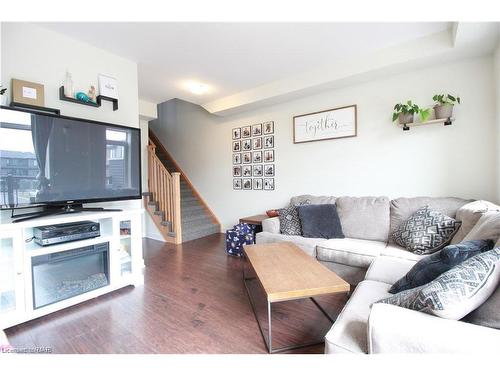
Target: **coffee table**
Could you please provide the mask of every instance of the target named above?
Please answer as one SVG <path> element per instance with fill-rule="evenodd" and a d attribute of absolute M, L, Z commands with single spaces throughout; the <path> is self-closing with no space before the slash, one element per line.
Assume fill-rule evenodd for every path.
<path fill-rule="evenodd" d="M 323 343 L 323 340 L 273 349 L 272 342 L 272 303 L 309 298 L 333 324 L 334 320 L 313 297 L 337 293 L 349 293 L 350 285 L 315 259 L 311 257 L 290 241 L 270 244 L 248 245 L 244 247 L 243 268 L 243 279 L 250 303 L 266 347 L 269 353 L 274 353 Z M 248 286 L 248 281 L 258 279 L 267 297 L 268 331 L 267 338 L 258 318 L 254 301 Z M 248 277 L 245 271 L 247 262 L 253 269 L 256 277 Z"/>

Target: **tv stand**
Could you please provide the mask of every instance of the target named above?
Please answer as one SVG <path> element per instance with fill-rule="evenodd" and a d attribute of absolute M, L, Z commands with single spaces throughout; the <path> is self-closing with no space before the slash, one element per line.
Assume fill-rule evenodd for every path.
<path fill-rule="evenodd" d="M 43 211 L 37 212 L 22 213 L 20 214 L 14 214 L 14 209 L 12 209 L 12 215 L 11 213 L 12 222 L 15 223 L 37 218 L 54 215 L 58 215 L 75 213 L 90 212 L 119 212 L 123 210 L 119 209 L 111 209 L 100 207 L 85 207 L 81 204 L 65 204 L 67 205 L 51 206 L 44 206 Z"/>

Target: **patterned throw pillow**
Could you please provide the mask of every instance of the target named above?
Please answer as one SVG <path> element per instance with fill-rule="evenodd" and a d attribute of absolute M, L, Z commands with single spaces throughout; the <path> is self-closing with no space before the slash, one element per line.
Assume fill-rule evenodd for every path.
<path fill-rule="evenodd" d="M 393 232 L 392 237 L 397 244 L 416 254 L 422 255 L 434 253 L 444 247 L 450 242 L 454 235 L 460 227 L 461 222 L 456 220 L 441 213 L 430 209 L 427 205 L 416 211 L 413 215 L 400 225 L 398 229 Z"/>
<path fill-rule="evenodd" d="M 280 233 L 287 235 L 302 235 L 301 225 L 297 209 L 297 207 L 293 205 L 278 210 L 280 222 Z"/>
<path fill-rule="evenodd" d="M 448 319 L 459 320 L 484 303 L 493 293 L 496 289 L 500 280 L 500 247 L 495 249 L 479 254 L 465 261 L 441 275 L 431 282 L 423 286 L 401 292 L 393 296 L 378 301 L 378 303 L 390 304 L 426 313 Z"/>

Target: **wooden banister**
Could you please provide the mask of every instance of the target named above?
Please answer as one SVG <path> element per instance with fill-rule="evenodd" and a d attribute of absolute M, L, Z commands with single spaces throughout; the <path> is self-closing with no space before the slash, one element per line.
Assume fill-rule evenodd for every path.
<path fill-rule="evenodd" d="M 156 202 L 157 210 L 162 212 L 163 216 L 163 222 L 169 223 L 169 235 L 173 236 L 175 243 L 182 243 L 182 231 L 180 183 L 180 173 L 176 172 L 170 174 L 156 154 L 156 146 L 153 144 L 148 144 L 148 187 L 149 191 L 152 195 L 152 200 Z"/>

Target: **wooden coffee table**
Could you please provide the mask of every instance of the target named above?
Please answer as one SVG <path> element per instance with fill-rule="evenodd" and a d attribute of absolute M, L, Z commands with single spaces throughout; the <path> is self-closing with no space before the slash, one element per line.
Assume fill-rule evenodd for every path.
<path fill-rule="evenodd" d="M 349 293 L 350 285 L 315 259 L 311 257 L 291 242 L 282 242 L 273 244 L 253 245 L 244 246 L 243 281 L 260 331 L 269 353 L 274 353 L 323 343 L 323 340 L 315 342 L 289 346 L 273 349 L 272 344 L 272 303 L 281 302 L 305 298 L 309 298 L 332 323 L 335 322 L 313 297 L 337 293 Z M 268 329 L 268 336 L 265 335 L 257 314 L 254 301 L 249 290 L 248 281 L 258 279 L 267 297 Z M 246 262 L 252 267 L 257 277 L 247 277 L 245 270 Z"/>

